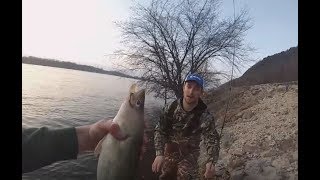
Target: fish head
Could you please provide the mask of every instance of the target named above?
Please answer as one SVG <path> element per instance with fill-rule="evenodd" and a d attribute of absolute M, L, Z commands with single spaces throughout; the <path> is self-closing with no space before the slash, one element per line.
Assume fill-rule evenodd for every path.
<path fill-rule="evenodd" d="M 131 107 L 132 108 L 138 111 L 143 113 L 144 112 L 145 96 L 145 89 L 140 89 L 142 90 L 137 91 L 137 86 L 138 85 L 134 84 L 130 87 L 129 96 L 128 100 Z"/>
<path fill-rule="evenodd" d="M 135 137 L 139 137 L 143 135 L 145 123 L 144 120 L 144 115 L 145 93 L 145 89 L 138 90 L 137 86 L 138 85 L 134 84 L 130 87 L 129 93 L 125 101 L 122 105 L 115 119 L 115 120 L 120 126 L 123 130 L 125 132 L 130 136 Z"/>

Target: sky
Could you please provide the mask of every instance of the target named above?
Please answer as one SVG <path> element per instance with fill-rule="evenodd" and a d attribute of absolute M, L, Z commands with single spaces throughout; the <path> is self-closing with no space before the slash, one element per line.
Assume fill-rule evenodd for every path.
<path fill-rule="evenodd" d="M 121 48 L 120 39 L 120 33 L 114 22 L 126 20 L 130 19 L 129 8 L 133 4 L 132 0 L 24 0 L 22 3 L 22 56 L 33 56 L 73 62 L 80 64 L 90 65 L 108 70 L 114 69 L 112 58 L 111 54 L 117 49 Z M 235 13 L 239 12 L 241 8 L 246 7 L 249 11 L 253 26 L 247 33 L 244 40 L 257 50 L 249 55 L 258 61 L 268 56 L 281 52 L 298 45 L 298 0 L 234 0 L 235 4 Z M 220 7 L 222 12 L 221 17 L 233 17 L 233 0 L 223 0 Z M 242 69 L 238 76 L 245 72 L 253 63 Z M 144 4 L 148 3 L 148 0 L 136 0 Z"/>

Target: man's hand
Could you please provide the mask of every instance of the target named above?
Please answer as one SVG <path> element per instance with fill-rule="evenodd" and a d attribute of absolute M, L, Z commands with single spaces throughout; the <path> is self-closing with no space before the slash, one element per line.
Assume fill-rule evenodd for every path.
<path fill-rule="evenodd" d="M 109 133 L 113 135 L 116 139 L 121 140 L 125 140 L 128 136 L 122 132 L 121 131 L 119 125 L 115 123 L 110 120 L 105 119 L 97 122 L 93 124 L 84 126 L 76 127 L 76 131 L 78 139 L 78 144 L 79 150 L 78 154 L 79 154 L 85 151 L 93 151 L 101 139 Z"/>
<path fill-rule="evenodd" d="M 213 178 L 215 174 L 215 166 L 210 162 L 209 161 L 206 165 L 206 170 L 204 176 L 206 178 Z"/>
<path fill-rule="evenodd" d="M 156 156 L 156 157 L 152 165 L 152 171 L 156 173 L 160 172 L 162 164 L 163 164 L 164 160 L 164 156 Z"/>

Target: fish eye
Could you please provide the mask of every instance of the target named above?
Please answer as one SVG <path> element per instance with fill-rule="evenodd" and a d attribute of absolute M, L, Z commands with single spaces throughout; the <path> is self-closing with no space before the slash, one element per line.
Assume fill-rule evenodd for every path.
<path fill-rule="evenodd" d="M 140 106 L 141 105 L 141 101 L 139 100 L 137 100 L 136 103 L 137 106 Z"/>

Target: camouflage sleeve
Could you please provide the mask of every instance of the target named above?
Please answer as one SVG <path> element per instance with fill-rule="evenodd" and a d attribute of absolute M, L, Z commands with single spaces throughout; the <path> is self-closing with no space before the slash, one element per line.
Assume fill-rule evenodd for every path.
<path fill-rule="evenodd" d="M 215 121 L 213 116 L 208 112 L 204 114 L 203 115 L 203 122 L 202 127 L 203 129 L 201 137 L 202 143 L 200 144 L 204 147 L 201 147 L 206 150 L 205 156 L 206 162 L 213 162 L 214 164 L 217 163 L 218 157 L 219 159 L 220 143 L 219 135 L 218 133 L 215 126 Z"/>
<path fill-rule="evenodd" d="M 154 138 L 154 142 L 155 146 L 156 156 L 165 154 L 164 153 L 164 148 L 165 144 L 168 140 L 168 127 L 167 116 L 169 107 L 168 105 L 164 107 L 160 116 L 159 122 L 157 124 L 155 128 Z"/>

